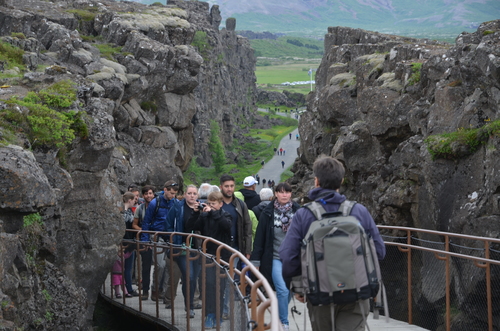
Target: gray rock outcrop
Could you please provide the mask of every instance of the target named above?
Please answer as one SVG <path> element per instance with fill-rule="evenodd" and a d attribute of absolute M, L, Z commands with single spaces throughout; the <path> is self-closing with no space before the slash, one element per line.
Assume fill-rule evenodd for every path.
<path fill-rule="evenodd" d="M 12 140 L 7 130 L 0 129 L 0 187 L 0 299 L 2 303 L 0 329 L 88 330 L 91 326 L 93 307 L 99 290 L 116 256 L 118 244 L 124 233 L 121 196 L 129 184 L 151 184 L 160 189 L 166 180 L 173 179 L 182 184 L 182 174 L 196 154 L 199 164 L 210 165 L 212 161 L 208 148 L 211 121 L 216 121 L 224 131 L 224 144 L 229 145 L 237 137 L 244 137 L 240 125 L 248 123 L 255 113 L 255 58 L 247 40 L 231 30 L 219 30 L 221 15 L 217 6 L 195 1 L 171 1 L 166 5 L 147 5 L 131 2 L 98 1 L 52 2 L 20 0 L 0 2 L 0 37 L 2 41 L 24 50 L 24 66 L 9 70 L 8 75 L 19 75 L 15 79 L 1 78 L 0 109 L 11 107 L 5 101 L 12 97 L 23 98 L 34 90 L 38 91 L 56 82 L 72 81 L 78 92 L 78 100 L 66 109 L 81 115 L 86 129 L 70 145 L 60 148 L 39 146 L 20 130 Z M 40 219 L 32 224 L 25 221 L 37 213 Z M 33 148 L 26 150 L 14 144 Z M 21 106 L 15 111 L 28 111 Z"/>
<path fill-rule="evenodd" d="M 299 127 L 301 142 L 298 159 L 292 170 L 296 175 L 290 181 L 297 185 L 297 193 L 303 196 L 313 186 L 312 164 L 319 154 L 335 156 L 345 164 L 347 171 L 343 190 L 348 197 L 367 206 L 378 224 L 413 227 L 499 238 L 500 211 L 498 202 L 500 189 L 500 140 L 497 132 L 467 143 L 457 141 L 446 151 L 431 151 L 427 138 L 434 135 L 469 129 L 484 128 L 500 118 L 500 20 L 482 24 L 475 33 L 462 33 L 453 45 L 432 41 L 405 38 L 340 27 L 329 28 L 325 40 L 325 54 L 316 75 L 316 90 L 309 98 L 307 111 L 301 117 Z M 453 283 L 467 286 L 454 286 L 455 302 L 463 314 L 456 322 L 457 330 L 481 330 L 486 328 L 485 321 L 474 312 L 474 297 L 482 286 L 479 268 L 463 268 L 457 264 L 452 264 Z M 444 278 L 429 279 L 435 264 L 425 263 L 413 278 L 417 296 L 413 299 L 417 308 L 423 314 L 413 319 L 429 318 L 424 311 L 436 309 L 444 299 Z M 405 283 L 400 287 L 392 286 L 390 297 L 398 298 L 397 291 L 406 287 Z M 433 240 L 431 235 L 422 235 L 421 240 Z M 438 319 L 433 321 L 435 328 L 443 322 Z M 391 306 L 392 315 L 399 313 Z M 438 153 L 448 153 L 444 159 Z"/>
<path fill-rule="evenodd" d="M 257 102 L 263 104 L 272 104 L 275 106 L 284 106 L 294 108 L 301 107 L 306 104 L 306 99 L 304 94 L 300 93 L 292 92 L 285 90 L 283 92 L 269 91 L 259 89 L 257 96 Z"/>

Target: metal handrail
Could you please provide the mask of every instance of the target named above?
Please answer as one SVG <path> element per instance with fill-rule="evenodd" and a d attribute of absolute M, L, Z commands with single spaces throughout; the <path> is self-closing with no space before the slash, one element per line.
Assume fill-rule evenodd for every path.
<path fill-rule="evenodd" d="M 176 263 L 173 258 L 185 253 L 187 259 L 196 259 L 201 258 L 202 269 L 221 266 L 229 271 L 218 276 L 221 278 L 230 277 L 232 285 L 238 288 L 241 293 L 245 293 L 247 287 L 251 288 L 248 306 L 250 319 L 246 325 L 253 324 L 252 330 L 262 331 L 270 329 L 279 330 L 281 326 L 279 319 L 277 299 L 272 288 L 266 279 L 259 271 L 243 254 L 231 247 L 212 238 L 194 234 L 175 232 L 168 232 L 133 230 L 126 230 L 135 233 L 135 240 L 123 240 L 123 244 L 134 245 L 137 251 L 142 251 L 146 249 L 153 249 L 153 262 L 157 265 L 157 256 L 170 249 L 169 259 L 171 263 Z M 140 298 L 142 294 L 141 281 L 142 274 L 141 269 L 142 265 L 140 254 L 137 254 L 136 273 L 139 295 L 139 312 L 143 310 Z M 207 243 L 215 243 L 218 247 L 215 255 L 207 254 Z M 183 236 L 184 245 L 180 246 L 172 244 L 175 236 Z M 202 246 L 194 250 L 190 244 L 195 238 L 202 241 Z M 238 270 L 234 264 L 236 257 L 246 265 L 243 270 Z M 190 279 L 188 275 L 186 280 L 186 296 L 189 301 Z M 221 259 L 222 251 L 228 251 L 231 255 L 228 261 Z M 149 234 L 152 239 L 148 241 L 140 241 L 141 235 L 145 233 Z M 173 307 L 171 313 L 171 318 L 168 322 L 175 326 L 176 321 Z M 159 300 L 156 300 L 156 318 L 160 318 Z M 160 243 L 159 237 L 168 238 L 168 242 Z M 192 258 L 189 252 L 196 252 L 200 255 Z M 190 264 L 186 262 L 186 276 L 189 272 Z M 156 287 L 158 287 L 158 275 L 154 273 Z M 190 321 L 187 317 L 187 330 L 190 330 Z M 213 263 L 206 263 L 206 257 L 212 259 Z M 252 273 L 254 281 L 247 275 L 247 271 Z M 237 274 L 240 278 L 239 284 L 234 280 Z M 205 312 L 205 304 L 202 303 L 202 316 Z M 217 296 L 217 311 L 219 308 L 219 296 Z M 132 298 L 127 299 L 123 296 L 123 304 Z M 218 280 L 215 286 L 219 289 L 220 284 Z M 171 281 L 173 286 L 173 277 L 170 277 Z M 113 296 L 113 291 L 111 287 L 111 296 Z M 122 256 L 122 266 L 124 261 Z"/>
<path fill-rule="evenodd" d="M 405 227 L 378 225 L 381 233 L 399 232 L 399 236 L 391 234 L 385 242 L 386 246 L 394 246 L 407 255 L 408 324 L 413 324 L 412 308 L 412 260 L 414 251 L 419 251 L 433 253 L 436 259 L 444 261 L 445 265 L 445 303 L 446 309 L 445 322 L 447 331 L 451 330 L 451 295 L 450 291 L 451 265 L 452 259 L 465 259 L 473 262 L 474 266 L 485 270 L 486 293 L 484 295 L 487 305 L 487 315 L 488 331 L 494 330 L 492 302 L 491 265 L 500 265 L 500 261 L 490 258 L 491 244 L 500 245 L 500 239 L 437 231 L 433 230 Z M 189 243 L 195 238 L 203 241 L 202 246 L 196 251 L 205 256 L 210 256 L 206 251 L 206 245 L 211 241 L 219 246 L 216 255 L 212 256 L 212 263 L 206 263 L 205 268 L 216 267 L 216 264 L 226 267 L 229 271 L 220 277 L 231 277 L 234 288 L 239 287 L 240 293 L 245 293 L 246 286 L 251 287 L 247 306 L 250 313 L 250 319 L 247 323 L 254 323 L 253 330 L 280 330 L 280 323 L 278 317 L 277 300 L 272 289 L 267 281 L 251 263 L 247 260 L 245 256 L 232 248 L 211 238 L 194 234 L 145 231 L 134 231 L 136 235 L 137 240 L 132 241 L 138 251 L 148 245 L 160 251 L 173 247 L 175 252 L 169 255 L 172 263 L 175 256 L 184 251 L 191 251 Z M 159 244 L 157 241 L 160 236 L 166 236 L 171 243 L 175 235 L 183 236 L 186 247 L 168 244 Z M 475 255 L 470 255 L 449 251 L 454 248 L 473 250 Z M 139 238 L 142 233 L 148 233 L 152 235 L 153 240 L 149 242 L 140 242 Z M 241 270 L 234 268 L 234 260 L 237 257 L 247 265 Z M 232 254 L 228 261 L 221 260 L 221 255 L 224 250 L 228 251 Z M 454 239 L 466 240 L 468 244 L 473 243 L 470 247 L 453 243 Z M 439 248 L 426 247 L 415 244 L 418 239 L 423 244 L 439 244 Z M 248 270 L 256 277 L 254 281 L 246 276 Z M 238 284 L 233 282 L 237 274 L 243 280 Z M 140 254 L 136 265 L 140 276 Z M 434 241 L 424 240 L 426 235 L 431 235 Z M 172 310 L 172 318 L 169 322 L 175 325 L 175 317 Z M 156 317 L 159 318 L 158 301 L 156 302 Z M 185 288 L 189 291 L 189 282 Z M 266 322 L 266 317 L 271 319 Z M 185 281 L 190 282 L 189 277 Z M 231 331 L 235 327 L 231 325 Z M 204 264 L 206 259 L 202 259 Z M 188 269 L 186 274 L 190 274 Z M 140 282 L 138 282 L 140 292 Z"/>
<path fill-rule="evenodd" d="M 407 271 L 408 279 L 407 283 L 408 289 L 408 323 L 413 325 L 412 314 L 412 250 L 416 250 L 432 252 L 437 259 L 445 261 L 445 268 L 446 286 L 445 293 L 446 315 L 446 330 L 450 331 L 451 327 L 450 290 L 450 257 L 472 260 L 476 267 L 485 269 L 486 294 L 488 321 L 488 330 L 493 331 L 493 322 L 491 278 L 491 264 L 500 265 L 500 260 L 495 260 L 490 258 L 490 244 L 500 244 L 500 239 L 488 237 L 483 237 L 424 229 L 405 227 L 377 225 L 381 232 L 385 230 L 397 230 L 407 234 L 400 239 L 406 239 L 406 243 L 390 241 L 385 242 L 386 245 L 395 246 L 402 252 L 408 254 L 407 259 Z M 475 256 L 451 252 L 450 247 L 451 238 L 457 238 L 483 242 L 483 246 L 484 256 Z M 444 249 L 439 249 L 424 247 L 412 244 L 411 241 L 415 236 L 411 234 L 430 234 L 438 236 L 442 240 L 435 243 L 444 244 Z M 476 247 L 471 247 L 471 249 L 478 251 Z M 462 248 L 469 248 L 464 246 L 459 246 Z M 396 239 L 392 235 L 391 239 Z"/>

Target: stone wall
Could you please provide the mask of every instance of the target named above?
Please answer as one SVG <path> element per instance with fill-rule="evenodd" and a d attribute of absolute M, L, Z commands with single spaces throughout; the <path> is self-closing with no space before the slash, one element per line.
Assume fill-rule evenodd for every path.
<path fill-rule="evenodd" d="M 366 205 L 378 224 L 413 227 L 499 238 L 500 211 L 499 207 L 500 179 L 500 139 L 497 134 L 485 138 L 473 154 L 464 142 L 457 142 L 452 148 L 453 157 L 433 159 L 425 141 L 428 136 L 472 128 L 480 128 L 500 118 L 500 20 L 482 24 L 475 33 L 462 33 L 453 45 L 427 40 L 418 40 L 341 27 L 329 28 L 325 40 L 325 54 L 316 75 L 316 90 L 309 98 L 307 111 L 302 115 L 299 125 L 301 140 L 298 159 L 292 170 L 296 175 L 290 180 L 296 187 L 296 193 L 303 198 L 313 185 L 312 164 L 320 153 L 337 157 L 345 164 L 347 170 L 343 192 L 350 198 Z M 484 323 L 472 311 L 474 293 L 482 286 L 479 269 L 464 271 L 454 265 L 453 283 L 469 285 L 455 287 L 456 304 L 465 314 L 460 319 L 464 330 L 485 330 Z M 436 292 L 434 287 L 425 285 L 431 266 L 425 264 L 415 276 L 416 305 L 427 303 L 436 308 L 444 300 L 442 291 Z M 421 70 L 415 70 L 415 63 L 421 64 Z M 419 79 L 415 78 L 414 72 L 419 71 Z M 445 288 L 441 279 L 438 288 Z M 423 234 L 423 240 L 432 238 Z"/>
<path fill-rule="evenodd" d="M 79 138 L 65 150 L 36 148 L 31 151 L 20 148 L 31 145 L 22 134 L 18 135 L 19 145 L 0 145 L 0 237 L 0 300 L 1 304 L 0 327 L 9 330 L 19 329 L 86 330 L 91 327 L 93 308 L 99 289 L 116 257 L 117 246 L 124 232 L 121 195 L 130 183 L 155 185 L 159 190 L 165 181 L 173 179 L 182 184 L 182 174 L 196 154 L 199 164 L 210 165 L 212 161 L 208 149 L 211 119 L 217 122 L 223 130 L 224 144 L 229 145 L 244 134 L 237 128 L 254 117 L 256 92 L 254 71 L 255 58 L 247 40 L 228 30 L 219 31 L 221 16 L 216 5 L 209 8 L 208 2 L 172 1 L 165 6 L 148 6 L 132 2 L 94 1 L 63 2 L 25 1 L 0 3 L 0 36 L 2 40 L 25 50 L 24 62 L 29 70 L 22 78 L 1 80 L 0 99 L 5 100 L 13 96 L 22 98 L 31 90 L 40 89 L 60 80 L 70 80 L 77 84 L 79 100 L 69 108 L 83 113 L 89 132 L 88 136 Z M 22 218 L 33 213 L 40 213 L 44 224 L 29 235 Z M 113 56 L 104 56 L 97 47 L 100 42 L 119 48 Z M 12 32 L 25 34 L 26 40 L 11 36 Z M 39 64 L 45 66 L 45 70 L 35 70 Z M 9 106 L 0 100 L 1 109 Z M 28 249 L 35 243 L 37 250 Z"/>

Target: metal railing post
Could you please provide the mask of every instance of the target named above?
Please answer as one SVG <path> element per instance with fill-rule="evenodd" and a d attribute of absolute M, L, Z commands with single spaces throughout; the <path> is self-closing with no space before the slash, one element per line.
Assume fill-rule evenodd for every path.
<path fill-rule="evenodd" d="M 407 289 L 408 295 L 407 301 L 408 307 L 408 314 L 409 324 L 413 324 L 412 305 L 412 252 L 411 248 L 408 248 L 407 253 L 407 270 L 408 276 L 407 274 L 408 282 L 407 280 L 408 291 Z M 411 232 L 409 229 L 407 232 L 407 241 L 408 245 L 411 245 Z"/>
<path fill-rule="evenodd" d="M 490 263 L 487 262 L 485 267 L 486 277 L 487 302 L 488 322 L 488 329 L 489 331 L 493 331 L 493 326 L 492 305 L 491 283 L 491 272 Z M 489 247 L 490 245 L 488 241 L 484 241 L 485 249 L 485 257 L 486 259 L 490 259 L 490 249 Z"/>
<path fill-rule="evenodd" d="M 451 287 L 450 280 L 450 256 L 446 254 L 445 264 L 446 280 L 446 284 L 445 288 L 446 292 L 446 331 L 450 331 L 451 325 L 450 299 L 450 285 Z M 449 236 L 445 234 L 445 251 L 449 253 Z"/>

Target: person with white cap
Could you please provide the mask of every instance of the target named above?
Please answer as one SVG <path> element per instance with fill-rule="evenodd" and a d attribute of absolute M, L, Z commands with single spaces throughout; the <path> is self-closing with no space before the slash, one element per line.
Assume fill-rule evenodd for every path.
<path fill-rule="evenodd" d="M 246 204 L 248 209 L 250 210 L 261 202 L 260 196 L 257 194 L 256 189 L 257 180 L 252 176 L 249 176 L 245 178 L 243 182 L 244 188 L 239 190 L 242 193 L 244 197 L 244 201 Z"/>

